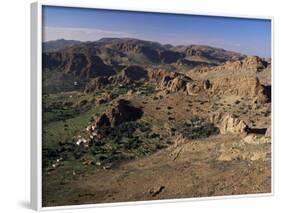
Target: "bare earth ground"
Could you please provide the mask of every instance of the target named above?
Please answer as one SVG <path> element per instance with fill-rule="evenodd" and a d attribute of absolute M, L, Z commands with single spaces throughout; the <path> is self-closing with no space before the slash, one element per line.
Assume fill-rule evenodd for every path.
<path fill-rule="evenodd" d="M 133 161 L 125 164 L 116 169 L 108 170 L 99 170 L 91 175 L 85 175 L 78 178 L 75 181 L 67 182 L 54 193 L 51 190 L 46 192 L 52 199 L 48 200 L 47 205 L 67 205 L 129 201 L 161 199 L 184 198 L 239 194 L 267 193 L 271 191 L 271 167 L 270 144 L 263 147 L 268 154 L 266 160 L 255 160 L 257 161 L 243 160 L 221 161 L 217 160 L 220 154 L 221 146 L 231 146 L 236 143 L 240 143 L 241 138 L 234 135 L 221 135 L 207 139 L 183 143 L 175 144 L 169 148 L 142 159 Z M 255 150 L 258 145 L 254 146 L 242 147 L 240 152 Z M 52 178 L 47 176 L 45 182 Z"/>

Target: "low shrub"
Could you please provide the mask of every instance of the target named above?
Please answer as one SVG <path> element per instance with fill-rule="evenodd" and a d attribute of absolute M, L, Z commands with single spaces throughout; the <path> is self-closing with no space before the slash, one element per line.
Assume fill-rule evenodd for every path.
<path fill-rule="evenodd" d="M 197 139 L 210 137 L 210 136 L 219 134 L 219 130 L 213 123 L 205 122 L 204 120 L 197 118 L 199 117 L 195 117 L 190 120 L 191 121 L 186 122 L 177 128 L 180 133 L 185 137 L 189 139 Z"/>

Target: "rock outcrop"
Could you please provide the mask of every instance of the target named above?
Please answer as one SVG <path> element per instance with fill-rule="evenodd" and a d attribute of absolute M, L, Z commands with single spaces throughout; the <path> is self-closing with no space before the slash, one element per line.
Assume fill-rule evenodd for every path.
<path fill-rule="evenodd" d="M 142 117 L 143 111 L 139 108 L 132 106 L 129 101 L 121 99 L 120 99 L 106 112 L 101 115 L 101 116 L 96 118 L 94 123 L 88 128 L 93 130 L 107 126 L 113 126 L 111 127 L 117 126 L 125 122 L 132 121 L 134 121 Z"/>
<path fill-rule="evenodd" d="M 263 144 L 270 143 L 271 141 L 271 139 L 270 138 L 266 136 L 262 136 L 258 135 L 250 134 L 251 135 L 247 135 L 243 140 L 245 143 L 250 144 Z"/>
<path fill-rule="evenodd" d="M 111 66 L 105 64 L 99 56 L 79 52 L 65 51 L 59 52 L 51 52 L 43 54 L 43 69 L 54 70 L 52 69 L 60 70 L 67 74 L 73 74 L 74 76 L 78 76 L 84 78 L 92 78 L 100 76 L 109 76 L 117 74 Z"/>
<path fill-rule="evenodd" d="M 212 115 L 211 114 L 210 120 L 220 129 L 220 133 L 223 134 L 231 133 L 238 134 L 246 134 L 249 128 L 246 123 L 242 120 L 239 119 L 228 113 L 222 114 L 224 113 L 216 113 Z"/>
<path fill-rule="evenodd" d="M 268 67 L 270 64 L 269 62 L 257 56 L 248 56 L 242 60 L 238 60 L 232 61 L 234 60 L 227 61 L 221 65 L 210 67 L 205 67 L 193 70 L 196 72 L 202 73 L 206 72 L 210 72 L 212 71 L 216 72 L 228 70 L 239 72 L 240 71 L 249 71 L 258 72 Z"/>
<path fill-rule="evenodd" d="M 186 94 L 189 95 L 195 96 L 199 94 L 199 91 L 200 93 L 203 89 L 203 85 L 202 82 L 196 82 L 195 81 L 188 83 L 186 86 Z"/>
<path fill-rule="evenodd" d="M 170 92 L 176 92 L 181 91 L 183 92 L 187 95 L 193 95 L 191 96 L 198 95 L 200 92 L 205 91 L 205 92 L 210 89 L 211 89 L 212 85 L 210 81 L 209 80 L 199 81 L 195 81 L 186 75 L 179 73 L 174 74 L 176 73 L 170 74 L 171 73 L 164 75 L 162 79 L 158 84 L 158 89 Z"/>
<path fill-rule="evenodd" d="M 102 89 L 103 88 L 111 83 L 108 78 L 108 77 L 101 76 L 103 77 L 99 77 L 91 79 L 91 80 L 85 87 L 84 93 L 85 92 L 87 93 L 92 92 L 98 89 Z"/>
<path fill-rule="evenodd" d="M 257 161 L 266 161 L 270 159 L 271 157 L 271 144 L 270 146 L 271 141 L 270 138 L 263 136 L 251 134 L 243 138 L 242 140 L 233 142 L 229 141 L 229 143 L 221 144 L 219 152 L 221 153 L 218 158 L 219 161 L 231 161 L 236 160 Z"/>
<path fill-rule="evenodd" d="M 179 75 L 179 73 L 167 70 L 155 68 L 149 69 L 148 68 L 148 73 L 149 79 L 153 81 L 160 82 L 164 77 L 168 76 L 172 78 L 174 78 Z"/>
<path fill-rule="evenodd" d="M 188 77 L 183 75 L 179 75 L 175 77 L 171 77 L 170 75 L 165 75 L 160 83 L 158 88 L 162 90 L 166 90 L 171 92 L 184 91 L 186 90 L 186 86 L 192 79 Z"/>
<path fill-rule="evenodd" d="M 148 79 L 148 75 L 146 70 L 139 66 L 128 66 L 121 71 L 121 73 L 111 76 L 105 76 L 97 77 L 92 79 L 86 84 L 84 92 L 88 93 L 97 90 L 97 89 L 101 89 L 108 85 L 109 85 L 130 84 L 134 82 L 137 82 L 142 80 L 146 80 Z"/>
<path fill-rule="evenodd" d="M 246 69 L 251 69 L 258 72 L 266 68 L 269 64 L 267 61 L 260 58 L 256 56 L 252 56 L 245 58 L 242 62 L 242 70 L 243 68 Z"/>
<path fill-rule="evenodd" d="M 129 66 L 125 68 L 120 73 L 114 76 L 111 76 L 108 78 L 112 85 L 113 84 L 128 84 L 139 81 L 148 79 L 147 71 L 140 66 Z"/>
<path fill-rule="evenodd" d="M 213 89 L 213 90 L 215 94 L 231 95 L 243 96 L 254 97 L 263 89 L 257 77 L 253 75 L 249 75 L 239 74 L 241 75 L 223 76 L 225 75 L 216 77 L 218 78 L 212 79 Z"/>
<path fill-rule="evenodd" d="M 127 67 L 121 71 L 121 75 L 124 80 L 135 81 L 137 81 L 143 79 L 148 79 L 147 71 L 140 66 L 129 66 Z"/>
<path fill-rule="evenodd" d="M 124 122 L 130 121 L 134 121 L 138 119 L 142 116 L 143 113 L 142 110 L 131 105 L 129 101 L 121 99 L 122 100 L 118 100 L 116 104 L 107 112 L 110 122 L 112 126 L 116 126 Z"/>

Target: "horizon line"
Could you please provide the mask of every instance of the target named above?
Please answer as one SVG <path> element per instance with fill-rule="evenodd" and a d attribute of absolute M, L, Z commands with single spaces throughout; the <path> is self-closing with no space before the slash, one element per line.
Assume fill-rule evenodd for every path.
<path fill-rule="evenodd" d="M 185 47 L 192 46 L 202 46 L 214 48 L 223 50 L 231 52 L 238 53 L 242 55 L 249 56 L 257 56 L 261 58 L 271 58 L 271 54 L 268 56 L 262 56 L 254 54 L 248 54 L 224 48 L 210 45 L 206 44 L 198 44 L 194 43 L 190 44 L 177 44 L 179 45 L 169 43 L 165 43 L 157 41 L 149 40 L 142 39 L 133 37 L 102 37 L 102 38 L 95 40 L 89 40 L 85 41 L 76 39 L 70 39 L 62 38 L 47 40 L 41 42 L 43 43 L 52 42 L 61 40 L 68 41 L 75 41 L 83 43 L 97 42 L 103 39 L 129 39 L 142 41 L 149 42 L 157 43 L 161 45 L 170 45 L 174 47 L 187 46 Z"/>

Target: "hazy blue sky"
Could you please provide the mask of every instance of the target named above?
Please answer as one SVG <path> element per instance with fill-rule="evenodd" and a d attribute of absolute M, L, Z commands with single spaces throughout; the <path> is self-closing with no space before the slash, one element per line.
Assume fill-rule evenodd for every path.
<path fill-rule="evenodd" d="M 271 55 L 271 21 L 258 19 L 244 19 L 203 16 L 152 13 L 133 12 L 104 10 L 44 6 L 43 11 L 43 40 L 48 41 L 62 38 L 85 41 L 93 41 L 105 37 L 129 37 L 160 42 L 164 44 L 169 43 L 175 45 L 201 44 L 224 48 L 224 49 L 236 51 L 246 54 L 267 57 Z"/>

